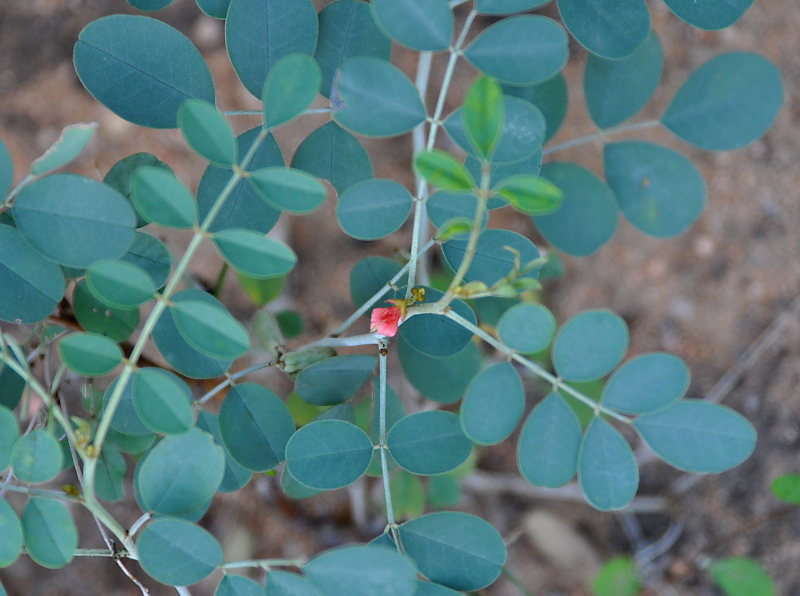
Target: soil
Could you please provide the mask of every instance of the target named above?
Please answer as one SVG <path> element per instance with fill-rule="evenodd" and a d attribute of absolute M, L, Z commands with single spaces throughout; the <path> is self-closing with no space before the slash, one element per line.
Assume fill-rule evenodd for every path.
<path fill-rule="evenodd" d="M 714 55 L 731 50 L 756 50 L 777 65 L 783 76 L 786 98 L 773 127 L 764 137 L 742 150 L 718 154 L 694 149 L 658 129 L 638 137 L 664 142 L 690 157 L 702 172 L 709 191 L 704 215 L 685 233 L 671 241 L 645 237 L 622 219 L 610 243 L 585 259 L 564 257 L 564 276 L 545 284 L 544 301 L 561 321 L 586 308 L 610 308 L 624 317 L 631 330 L 630 354 L 666 350 L 685 358 L 693 371 L 689 397 L 712 397 L 746 415 L 758 429 L 759 441 L 753 456 L 740 467 L 720 475 L 692 478 L 657 462 L 642 464 L 639 496 L 670 497 L 671 509 L 656 513 L 602 514 L 583 504 L 528 494 L 506 482 L 515 471 L 514 440 L 480 451 L 478 465 L 485 482 L 468 483 L 459 508 L 487 517 L 509 542 L 508 569 L 531 594 L 588 595 L 584 574 L 526 538 L 534 533 L 523 523 L 533 511 L 554 514 L 561 525 L 557 534 L 578 536 L 575 549 L 591 552 L 590 561 L 632 553 L 681 525 L 676 541 L 642 571 L 646 594 L 701 596 L 719 594 L 701 565 L 710 558 L 753 556 L 775 580 L 778 596 L 800 595 L 800 509 L 784 509 L 768 490 L 776 475 L 799 471 L 800 431 L 800 300 L 800 185 L 796 165 L 800 157 L 800 5 L 794 0 L 760 0 L 735 26 L 720 32 L 701 32 L 682 23 L 660 2 L 648 1 L 654 26 L 664 47 L 665 65 L 661 85 L 641 118 L 657 118 L 688 73 Z M 187 151 L 177 131 L 143 130 L 121 120 L 92 99 L 76 79 L 71 61 L 72 45 L 82 27 L 104 14 L 135 11 L 122 0 L 0 0 L 0 136 L 14 158 L 16 182 L 25 177 L 26 165 L 49 146 L 67 123 L 96 120 L 100 131 L 70 171 L 100 178 L 118 159 L 138 151 L 150 151 L 172 166 L 178 177 L 195 187 L 205 164 Z M 282 498 L 274 478 L 261 476 L 242 491 L 217 498 L 203 522 L 221 541 L 229 559 L 308 556 L 337 544 L 368 540 L 380 531 L 380 496 L 364 485 L 297 503 Z M 354 262 L 368 254 L 392 255 L 409 247 L 410 225 L 371 245 L 346 238 L 335 224 L 333 192 L 319 210 L 303 218 L 283 216 L 276 232 L 289 240 L 301 259 L 281 299 L 307 319 L 303 342 L 328 332 L 352 311 L 346 277 Z M 0 574 L 10 596 L 34 594 L 50 595 L 139 594 L 137 588 L 109 561 L 83 558 L 60 570 L 42 569 L 23 556 Z M 251 109 L 258 106 L 237 81 L 225 56 L 222 23 L 202 16 L 190 0 L 178 0 L 156 15 L 186 33 L 207 57 L 223 109 Z M 555 143 L 595 132 L 582 105 L 581 79 L 586 52 L 573 43 L 565 72 L 571 99 L 567 123 L 554 139 Z M 367 142 L 378 175 L 412 186 L 409 165 L 411 140 L 409 135 L 392 140 Z M 589 144 L 552 156 L 576 161 L 600 173 L 601 145 Z M 200 253 L 190 274 L 203 283 L 212 284 L 221 263 L 210 248 Z M 287 161 L 303 137 L 323 120 L 310 120 L 278 136 Z M 254 311 L 229 278 L 221 297 L 244 320 Z M 82 548 L 103 546 L 91 520 L 76 509 Z M 541 242 L 528 218 L 503 216 L 492 220 Z M 462 65 L 458 70 L 448 107 L 454 107 L 474 71 Z M 505 576 L 483 593 L 501 596 L 526 594 Z M 395 46 L 392 61 L 411 74 L 415 65 L 413 54 Z M 110 509 L 128 524 L 138 515 L 131 499 Z M 275 392 L 285 396 L 291 388 L 281 377 L 262 378 Z M 353 512 L 361 497 L 368 501 L 366 520 L 356 525 Z M 217 575 L 192 588 L 192 594 L 212 594 Z M 175 255 L 187 237 L 172 234 L 164 238 Z M 440 80 L 445 61 L 439 56 L 434 59 L 432 81 Z M 154 595 L 171 594 L 175 591 L 144 579 Z M 396 381 L 405 399 L 414 399 L 408 386 Z M 135 564 L 128 565 L 139 579 L 146 576 Z M 256 125 L 241 118 L 237 131 Z"/>

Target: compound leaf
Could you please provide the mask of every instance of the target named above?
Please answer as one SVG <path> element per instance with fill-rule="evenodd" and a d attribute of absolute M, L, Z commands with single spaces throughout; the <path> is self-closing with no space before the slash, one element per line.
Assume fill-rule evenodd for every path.
<path fill-rule="evenodd" d="M 454 23 L 452 11 L 447 0 L 377 0 L 372 2 L 373 14 L 379 26 L 391 37 L 404 45 L 416 50 L 427 51 L 445 50 L 449 47 L 453 31 Z"/>
<path fill-rule="evenodd" d="M 96 471 L 95 484 L 95 489 L 98 497 L 104 500 L 112 502 L 121 501 L 124 497 L 123 481 L 125 477 L 126 467 L 125 461 L 119 450 L 107 442 L 103 446 L 99 457 Z"/>
<path fill-rule="evenodd" d="M 268 73 L 281 58 L 293 53 L 312 54 L 317 44 L 318 26 L 316 11 L 311 0 L 293 0 L 290 5 L 280 0 L 231 0 L 225 23 L 225 37 L 228 56 L 236 74 L 246 89 L 257 98 L 261 99 Z"/>
<path fill-rule="evenodd" d="M 399 183 L 386 179 L 373 179 L 362 181 L 350 187 L 340 195 L 336 210 L 337 219 L 342 229 L 349 235 L 360 240 L 375 240 L 396 231 L 407 218 L 412 206 L 412 197 L 406 188 Z"/>
<path fill-rule="evenodd" d="M 628 361 L 611 376 L 603 390 L 602 399 L 603 405 L 626 413 L 643 414 L 656 411 L 669 405 L 681 398 L 689 386 L 689 371 L 683 360 L 669 353 L 651 353 L 638 356 Z"/>
<path fill-rule="evenodd" d="M 219 432 L 226 449 L 236 462 L 248 470 L 262 472 L 271 469 L 284 460 L 286 445 L 295 430 L 294 423 L 286 406 L 276 395 L 264 387 L 253 383 L 244 383 L 233 386 L 226 395 L 219 412 Z"/>
<path fill-rule="evenodd" d="M 54 569 L 63 567 L 72 560 L 77 546 L 78 537 L 76 529 L 70 514 L 65 505 L 58 501 L 42 497 L 32 497 L 26 504 L 21 517 L 22 527 L 26 552 L 34 562 L 44 567 Z"/>
<path fill-rule="evenodd" d="M 776 67 L 766 59 L 754 53 L 742 52 L 729 52 L 712 58 L 693 72 L 680 88 L 662 116 L 661 123 L 681 139 L 695 146 L 710 150 L 727 150 L 739 148 L 762 136 L 771 125 L 782 102 L 783 92 L 780 75 Z"/>
<path fill-rule="evenodd" d="M 638 469 L 634 455 L 627 441 L 604 419 L 595 417 L 586 429 L 578 455 L 578 479 L 585 497 L 592 506 L 602 511 L 623 508 L 634 498 L 639 479 Z"/>
<path fill-rule="evenodd" d="M 206 530 L 187 521 L 176 519 L 158 519 L 149 523 L 141 532 L 136 543 L 140 565 L 152 577 L 163 584 L 175 586 L 182 586 L 198 582 L 215 570 L 223 562 L 223 551 L 216 539 Z"/>
<path fill-rule="evenodd" d="M 525 404 L 525 395 L 521 380 L 513 366 L 508 362 L 501 362 L 486 368 L 471 381 L 463 400 L 460 412 L 461 425 L 465 435 L 478 445 L 490 445 L 500 442 L 509 436 L 516 427 L 523 413 Z"/>
<path fill-rule="evenodd" d="M 136 169 L 143 166 L 157 166 L 162 168 L 167 171 L 172 172 L 169 166 L 150 153 L 140 152 L 128 156 L 116 162 L 106 174 L 102 182 L 121 193 L 132 205 L 132 199 L 131 180 Z M 140 228 L 149 223 L 137 214 L 137 220 L 136 227 Z"/>
<path fill-rule="evenodd" d="M 671 465 L 679 469 L 695 473 L 718 473 L 737 466 L 750 456 L 755 446 L 756 432 L 752 425 L 738 413 L 722 405 L 695 399 L 687 399 L 678 402 L 667 408 L 654 413 L 643 415 L 634 421 L 633 426 L 654 453 Z"/>
<path fill-rule="evenodd" d="M 648 10 L 643 0 L 558 0 L 557 5 L 564 24 L 577 41 L 592 53 L 610 59 L 620 59 L 630 55 L 645 42 L 650 30 L 650 18 Z"/>
<path fill-rule="evenodd" d="M 177 114 L 181 104 L 192 97 L 214 103 L 214 88 L 210 73 L 201 55 L 192 43 L 183 34 L 161 21 L 147 17 L 120 14 L 103 17 L 92 22 L 82 30 L 75 45 L 73 57 L 77 74 L 85 88 L 99 101 L 117 115 L 137 125 L 156 128 L 176 128 Z"/>
<path fill-rule="evenodd" d="M 425 108 L 415 87 L 401 71 L 383 59 L 368 57 L 353 57 L 342 63 L 338 72 L 338 78 L 334 80 L 332 92 L 333 116 L 340 124 L 359 134 L 378 137 L 395 136 L 410 130 L 427 118 Z"/>
<path fill-rule="evenodd" d="M 186 142 L 192 150 L 211 162 L 219 165 L 230 166 L 236 162 L 236 144 L 233 132 L 222 114 L 217 110 L 213 104 L 197 99 L 191 99 L 184 102 L 179 109 L 177 117 L 177 123 Z"/>
<path fill-rule="evenodd" d="M 629 338 L 627 326 L 621 317 L 607 310 L 589 310 L 576 315 L 564 323 L 556 336 L 552 349 L 552 359 L 555 370 L 559 377 L 572 381 L 589 381 L 600 378 L 612 370 L 620 361 L 627 350 Z"/>
<path fill-rule="evenodd" d="M 479 517 L 459 512 L 438 512 L 424 515 L 403 524 L 398 528 L 405 552 L 414 562 L 422 574 L 432 581 L 457 590 L 468 591 L 479 590 L 493 583 L 499 575 L 506 558 L 506 549 L 501 536 L 491 525 Z"/>
<path fill-rule="evenodd" d="M 431 222 L 439 231 L 437 238 L 445 237 L 445 239 L 455 238 L 463 240 L 468 237 L 469 230 L 471 230 L 477 205 L 477 196 L 471 192 L 437 191 L 431 195 L 425 203 L 426 211 Z M 485 229 L 488 222 L 488 214 L 486 212 L 481 223 L 481 230 Z M 464 230 L 459 230 L 463 226 Z"/>
<path fill-rule="evenodd" d="M 83 376 L 92 377 L 101 376 L 110 372 L 122 361 L 123 354 L 116 342 L 104 336 L 92 333 L 72 333 L 61 339 L 58 344 L 59 355 L 63 363 L 71 370 Z"/>
<path fill-rule="evenodd" d="M 283 57 L 274 64 L 267 76 L 261 98 L 263 103 L 264 121 L 266 127 L 276 127 L 291 120 L 303 112 L 314 99 L 319 91 L 321 80 L 321 75 L 319 67 L 313 57 L 306 54 L 291 54 Z"/>
<path fill-rule="evenodd" d="M 133 399 L 132 383 L 129 379 L 121 393 L 120 399 L 112 417 L 110 427 L 115 431 L 127 437 L 152 437 L 152 431 L 146 427 L 139 418 L 134 406 Z M 103 411 L 107 406 L 117 383 L 117 378 L 108 386 L 103 397 Z"/>
<path fill-rule="evenodd" d="M 249 277 L 257 279 L 269 279 L 284 276 L 293 269 L 297 261 L 297 256 L 290 247 L 278 241 L 251 230 L 230 229 L 220 231 L 213 235 L 213 240 L 225 260 L 238 271 Z"/>
<path fill-rule="evenodd" d="M 85 331 L 99 334 L 108 337 L 118 343 L 130 336 L 139 324 L 139 310 L 117 309 L 111 308 L 98 300 L 88 288 L 86 280 L 81 280 L 75 287 L 72 298 L 72 307 L 77 320 Z"/>
<path fill-rule="evenodd" d="M 402 268 L 397 262 L 384 257 L 370 256 L 357 261 L 351 270 L 349 276 L 349 288 L 352 301 L 355 306 L 361 306 L 374 295 L 383 288 L 385 292 L 378 300 L 395 297 L 395 291 L 386 285 Z M 405 280 L 400 280 L 399 284 L 403 285 Z"/>
<path fill-rule="evenodd" d="M 390 453 L 399 466 L 413 474 L 432 475 L 444 473 L 454 469 L 466 460 L 472 449 L 472 441 L 464 435 L 458 416 L 453 413 L 435 410 L 419 412 L 406 416 L 393 425 L 387 436 L 386 443 Z"/>

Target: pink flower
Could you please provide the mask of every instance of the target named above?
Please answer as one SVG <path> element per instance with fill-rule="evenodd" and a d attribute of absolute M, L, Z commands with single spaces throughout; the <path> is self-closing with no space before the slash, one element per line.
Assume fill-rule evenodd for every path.
<path fill-rule="evenodd" d="M 372 310 L 370 321 L 370 331 L 375 332 L 388 337 L 392 337 L 397 333 L 398 327 L 403 315 L 401 308 L 396 306 L 385 308 L 376 308 Z"/>

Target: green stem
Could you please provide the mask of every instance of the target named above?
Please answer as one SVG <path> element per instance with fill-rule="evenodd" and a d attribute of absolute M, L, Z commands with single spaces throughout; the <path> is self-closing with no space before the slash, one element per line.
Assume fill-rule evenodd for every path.
<path fill-rule="evenodd" d="M 599 131 L 595 133 L 581 137 L 576 138 L 566 142 L 545 148 L 542 153 L 545 156 L 555 152 L 564 150 L 587 143 L 602 139 L 608 136 L 641 129 L 651 128 L 660 125 L 660 121 L 656 120 L 647 121 L 623 125 Z"/>

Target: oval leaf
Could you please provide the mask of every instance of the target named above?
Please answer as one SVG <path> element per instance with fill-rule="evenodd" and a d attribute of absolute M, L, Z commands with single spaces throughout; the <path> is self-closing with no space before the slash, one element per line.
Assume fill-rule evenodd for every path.
<path fill-rule="evenodd" d="M 418 153 L 414 159 L 414 170 L 430 184 L 445 190 L 459 191 L 464 190 L 470 190 L 476 187 L 475 182 L 460 162 L 451 155 L 443 151 L 435 149 Z"/>
<path fill-rule="evenodd" d="M 618 315 L 606 310 L 591 310 L 580 313 L 569 320 L 560 329 L 553 344 L 552 357 L 554 368 L 559 377 L 572 381 L 589 381 L 600 378 L 612 370 L 619 362 L 627 350 L 629 338 L 626 324 Z"/>
<path fill-rule="evenodd" d="M 69 512 L 63 504 L 57 501 L 41 497 L 32 497 L 26 504 L 21 517 L 26 552 L 34 562 L 44 567 L 54 569 L 62 567 L 72 561 L 77 545 L 78 537 L 76 529 Z"/>
<path fill-rule="evenodd" d="M 450 44 L 454 25 L 452 11 L 447 0 L 379 0 L 371 2 L 375 19 L 382 29 L 395 40 L 413 49 L 425 51 L 447 50 Z"/>
<path fill-rule="evenodd" d="M 421 573 L 432 581 L 457 590 L 466 591 L 480 590 L 494 582 L 499 575 L 506 559 L 506 549 L 501 536 L 492 526 L 479 517 L 459 512 L 439 512 L 428 514 L 402 524 L 398 529 L 406 554 L 412 559 Z"/>
<path fill-rule="evenodd" d="M 297 261 L 297 257 L 291 248 L 280 242 L 253 231 L 247 230 L 232 229 L 218 232 L 214 234 L 213 239 L 224 259 L 238 271 L 250 277 L 258 279 L 267 279 L 285 276 L 293 269 Z"/>
<path fill-rule="evenodd" d="M 775 496 L 785 502 L 792 504 L 800 504 L 800 475 L 794 474 L 786 474 L 775 478 L 771 485 L 770 489 Z"/>
<path fill-rule="evenodd" d="M 194 200 L 186 187 L 170 172 L 162 168 L 154 166 L 145 166 L 137 169 L 132 178 L 131 183 L 132 199 L 138 213 L 147 221 L 174 228 L 191 228 L 195 223 L 197 215 Z"/>
<path fill-rule="evenodd" d="M 189 430 L 193 424 L 192 401 L 192 395 L 190 389 L 180 378 L 166 370 L 155 368 L 142 368 L 137 371 L 133 378 L 133 399 L 134 407 L 139 418 L 144 424 L 154 432 L 166 434 L 178 434 Z"/>
<path fill-rule="evenodd" d="M 264 590 L 262 586 L 254 581 L 246 577 L 234 575 L 224 575 L 214 592 L 214 596 L 264 596 Z"/>
<path fill-rule="evenodd" d="M 552 212 L 557 209 L 562 199 L 562 191 L 552 183 L 542 178 L 523 174 L 503 179 L 494 189 L 519 212 L 530 215 L 544 215 Z"/>
<path fill-rule="evenodd" d="M 461 351 L 449 356 L 436 357 L 425 354 L 412 347 L 401 335 L 397 340 L 397 351 L 401 366 L 407 379 L 418 392 L 426 398 L 441 403 L 452 403 L 460 400 L 469 383 L 478 371 L 480 364 L 480 353 L 476 345 L 470 341 Z"/>
<path fill-rule="evenodd" d="M 120 260 L 137 265 L 149 275 L 155 288 L 162 288 L 165 284 L 171 270 L 171 259 L 168 250 L 161 241 L 148 234 L 138 231 L 134 235 L 134 242 Z"/>
<path fill-rule="evenodd" d="M 520 98 L 536 106 L 545 118 L 546 126 L 544 141 L 546 141 L 554 136 L 560 127 L 566 115 L 568 100 L 566 83 L 563 75 L 560 73 L 540 83 L 528 86 L 503 85 L 503 91 L 505 95 Z"/>
<path fill-rule="evenodd" d="M 223 359 L 234 359 L 248 352 L 250 342 L 248 333 L 240 323 L 230 315 L 226 309 L 217 306 L 200 300 L 188 300 L 174 304 L 169 309 L 179 333 L 193 348 L 212 358 Z"/>
<path fill-rule="evenodd" d="M 233 133 L 224 117 L 212 104 L 202 100 L 191 99 L 184 102 L 179 109 L 177 117 L 177 123 L 186 142 L 192 150 L 211 162 L 221 165 L 233 165 L 236 160 L 236 143 Z"/>
<path fill-rule="evenodd" d="M 314 177 L 300 170 L 280 167 L 269 167 L 252 172 L 248 179 L 260 197 L 269 204 L 278 209 L 282 209 L 295 214 L 303 214 L 314 210 L 321 204 L 325 197 L 325 187 Z"/>
<path fill-rule="evenodd" d="M 638 356 L 628 361 L 611 376 L 603 391 L 602 398 L 603 405 L 626 413 L 641 414 L 655 411 L 667 406 L 680 399 L 688 388 L 690 375 L 687 366 L 680 358 L 668 353 L 652 353 Z"/>
<path fill-rule="evenodd" d="M 592 506 L 602 511 L 624 508 L 633 498 L 637 490 L 639 478 L 638 469 L 634 455 L 627 441 L 607 422 L 601 418 L 594 418 L 586 429 L 578 455 L 578 479 L 585 497 Z"/>
<path fill-rule="evenodd" d="M 497 443 L 507 438 L 516 427 L 523 413 L 525 404 L 525 395 L 521 380 L 513 366 L 506 361 L 491 366 L 483 371 L 471 381 L 463 400 L 460 412 L 461 425 L 467 437 L 478 445 L 489 445 Z"/>
<path fill-rule="evenodd" d="M 465 436 L 458 417 L 453 413 L 441 411 L 424 411 L 407 416 L 393 425 L 387 436 L 386 443 L 390 453 L 399 466 L 413 474 L 430 475 L 440 474 L 454 469 L 466 460 L 472 449 L 472 441 Z"/>
<path fill-rule="evenodd" d="M 235 461 L 248 470 L 262 472 L 271 469 L 284 460 L 286 444 L 295 430 L 294 423 L 286 406 L 276 395 L 264 387 L 253 383 L 244 383 L 233 386 L 226 395 L 219 413 L 219 431 L 225 447 Z"/>
<path fill-rule="evenodd" d="M 551 0 L 476 0 L 475 7 L 476 11 L 483 14 L 496 14 L 501 15 L 527 11 L 546 4 Z"/>
<path fill-rule="evenodd" d="M 699 4 L 693 0 L 665 0 L 665 3 L 676 16 L 693 26 L 701 29 L 714 30 L 725 28 L 736 22 L 752 4 L 754 0 L 729 0 L 710 2 Z"/>
<path fill-rule="evenodd" d="M 59 138 L 46 152 L 31 163 L 31 174 L 39 176 L 57 169 L 70 162 L 81 153 L 90 140 L 98 126 L 97 122 L 73 124 L 64 128 Z"/>
<path fill-rule="evenodd" d="M 175 586 L 183 586 L 199 582 L 222 564 L 223 558 L 222 548 L 213 536 L 204 529 L 186 521 L 174 519 L 158 519 L 149 523 L 141 532 L 136 543 L 140 565 L 152 577 L 163 584 Z"/>
<path fill-rule="evenodd" d="M 89 377 L 101 376 L 113 370 L 122 360 L 123 354 L 118 345 L 112 339 L 93 333 L 72 333 L 60 340 L 58 344 L 59 355 L 62 361 L 68 368 L 81 375 Z"/>
<path fill-rule="evenodd" d="M 717 586 L 721 588 L 727 596 L 775 596 L 776 592 L 775 587 L 771 579 L 758 562 L 752 559 L 743 557 L 729 557 L 710 563 L 709 570 Z"/>
<path fill-rule="evenodd" d="M 552 19 L 536 15 L 526 15 L 502 19 L 484 30 L 464 51 L 464 57 L 479 70 L 503 82 L 519 85 L 538 83 L 555 75 L 564 67 L 568 56 L 567 37 L 563 29 Z"/>
<path fill-rule="evenodd" d="M 320 596 L 320 594 L 312 585 L 309 579 L 297 574 L 282 571 L 270 569 L 266 577 L 265 596 Z"/>
<path fill-rule="evenodd" d="M 134 406 L 133 401 L 132 382 L 129 380 L 122 391 L 121 396 L 111 421 L 111 429 L 127 437 L 144 437 L 147 439 L 152 436 L 152 431 L 145 426 L 139 418 Z M 116 378 L 108 387 L 105 392 L 103 398 L 103 410 L 105 411 L 117 383 Z M 146 440 L 142 438 L 142 443 Z"/>
<path fill-rule="evenodd" d="M 86 276 L 87 286 L 93 295 L 108 306 L 120 309 L 131 309 L 152 298 L 155 292 L 155 288 L 152 279 L 148 273 L 133 263 L 120 260 L 103 260 L 95 263 L 87 269 Z"/>
<path fill-rule="evenodd" d="M 22 526 L 14 510 L 5 499 L 0 498 L 0 533 L 3 537 L 0 543 L 0 568 L 6 567 L 12 564 L 20 553 L 23 541 Z"/>
<path fill-rule="evenodd" d="M 192 97 L 214 103 L 214 88 L 210 73 L 200 53 L 182 33 L 162 22 L 148 17 L 128 15 L 112 15 L 95 20 L 83 29 L 75 46 L 73 57 L 77 74 L 85 88 L 99 101 L 117 115 L 135 124 L 156 128 L 176 128 L 179 105 Z"/>
<path fill-rule="evenodd" d="M 529 239 L 517 233 L 506 230 L 496 229 L 488 229 L 480 234 L 472 262 L 464 278 L 464 282 L 477 281 L 484 282 L 488 287 L 497 282 L 510 273 L 514 269 L 516 255 L 507 246 L 518 253 L 520 267 L 523 268 L 529 263 L 540 257 L 539 252 Z M 442 253 L 448 265 L 455 271 L 459 268 L 466 251 L 467 241 L 454 239 L 447 242 L 442 246 Z M 525 273 L 521 277 L 533 279 L 538 278 L 539 266 Z"/>
<path fill-rule="evenodd" d="M 545 397 L 531 412 L 522 427 L 517 448 L 517 461 L 520 475 L 533 485 L 553 488 L 564 485 L 576 475 L 581 437 L 581 425 L 574 411 L 559 394 L 554 392 Z"/>
<path fill-rule="evenodd" d="M 311 56 L 304 54 L 293 54 L 283 57 L 275 63 L 270 70 L 265 82 L 262 97 L 264 109 L 264 122 L 266 127 L 276 127 L 291 120 L 303 112 L 314 99 L 319 91 L 321 80 L 320 68 Z"/>
<path fill-rule="evenodd" d="M 539 304 L 519 304 L 509 309 L 502 315 L 497 324 L 497 332 L 500 339 L 508 347 L 524 354 L 533 354 L 545 349 L 551 343 L 556 327 L 556 322 L 551 312 L 545 307 Z"/>
<path fill-rule="evenodd" d="M 739 148 L 762 136 L 772 124 L 783 99 L 783 91 L 779 72 L 771 62 L 756 54 L 744 52 L 731 52 L 716 56 L 695 70 L 680 88 L 660 120 L 669 130 L 685 141 L 697 147 L 712 150 L 727 150 Z"/>
<path fill-rule="evenodd" d="M 293 477 L 299 482 L 311 488 L 322 490 L 328 490 L 347 486 L 359 478 L 368 467 L 372 454 L 372 443 L 367 435 L 359 428 L 351 423 L 340 420 L 320 420 L 309 423 L 297 430 L 287 444 L 285 452 L 288 467 Z"/>
<path fill-rule="evenodd" d="M 74 288 L 72 300 L 72 306 L 76 317 L 82 328 L 88 332 L 95 333 L 108 337 L 116 342 L 120 342 L 130 336 L 137 327 L 139 322 L 139 309 L 115 309 L 98 300 L 88 288 L 86 280 L 81 280 Z"/>
<path fill-rule="evenodd" d="M 13 180 L 13 164 L 9 153 L 1 139 L 0 141 L 0 196 L 6 197 L 5 196 Z"/>
<path fill-rule="evenodd" d="M 650 15 L 643 0 L 557 0 L 559 12 L 566 27 L 579 43 L 592 53 L 610 59 L 620 59 L 630 55 L 645 42 L 650 30 Z"/>
<path fill-rule="evenodd" d="M 479 76 L 471 84 L 465 96 L 461 113 L 465 130 L 474 149 L 484 158 L 488 159 L 492 153 L 503 132 L 504 111 L 502 90 L 499 85 L 494 79 L 484 76 Z"/>
<path fill-rule="evenodd" d="M 401 71 L 384 60 L 366 57 L 357 57 L 343 62 L 335 79 L 332 93 L 333 115 L 340 124 L 359 134 L 376 137 L 395 136 L 410 130 L 426 119 L 425 108 L 415 87 Z"/>
<path fill-rule="evenodd" d="M 304 401 L 317 405 L 331 405 L 340 403 L 352 397 L 371 375 L 378 361 L 374 356 L 360 355 L 344 355 L 326 359 L 304 368 L 297 377 L 295 385 L 295 390 Z"/>
<path fill-rule="evenodd" d="M 632 425 L 654 453 L 671 465 L 679 469 L 696 473 L 718 473 L 737 466 L 749 457 L 755 447 L 756 432 L 752 425 L 738 413 L 724 406 L 700 400 L 691 399 L 678 402 L 666 409 L 639 417 Z"/>
<path fill-rule="evenodd" d="M 221 493 L 232 492 L 240 489 L 247 485 L 252 476 L 251 472 L 240 465 L 232 458 L 229 452 L 225 448 L 225 470 L 222 481 L 217 491 Z M 222 447 L 224 443 L 220 434 L 218 416 L 210 412 L 204 410 L 199 412 L 197 420 L 197 427 L 210 433 L 213 437 L 216 444 Z"/>
<path fill-rule="evenodd" d="M 429 314 L 420 314 L 407 319 L 399 326 L 399 334 L 414 348 L 425 355 L 437 357 L 445 357 L 453 355 L 463 350 L 470 341 L 472 334 L 461 326 L 450 319 L 439 315 Z M 456 298 L 449 304 L 452 310 L 472 323 L 476 323 L 475 313 L 466 303 Z M 429 302 L 436 302 L 444 293 L 440 291 L 425 287 L 425 299 Z"/>
<path fill-rule="evenodd" d="M 0 469 L 5 469 L 10 460 L 13 447 L 18 437 L 18 426 L 17 421 L 12 412 L 3 404 L 0 408 Z M 6 380 L 3 376 L 2 380 Z"/>
<path fill-rule="evenodd" d="M 360 240 L 375 240 L 396 231 L 406 219 L 411 209 L 412 197 L 405 187 L 391 180 L 373 179 L 363 181 L 348 188 L 339 198 L 336 210 L 337 219 L 343 230 L 349 235 Z"/>
<path fill-rule="evenodd" d="M 325 552 L 309 561 L 303 568 L 304 574 L 318 590 L 328 596 L 373 596 L 377 594 L 386 594 L 388 587 L 392 596 L 412 596 L 415 591 L 415 581 L 416 571 L 411 563 L 399 553 L 382 547 L 366 546 L 345 546 Z"/>
<path fill-rule="evenodd" d="M 61 449 L 56 439 L 45 430 L 40 428 L 33 431 L 17 439 L 11 452 L 10 463 L 14 475 L 22 482 L 41 483 L 52 480 L 61 470 L 63 458 Z"/>

